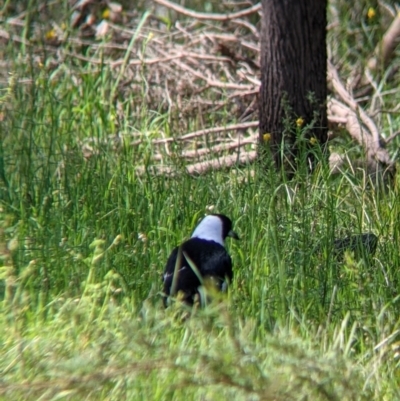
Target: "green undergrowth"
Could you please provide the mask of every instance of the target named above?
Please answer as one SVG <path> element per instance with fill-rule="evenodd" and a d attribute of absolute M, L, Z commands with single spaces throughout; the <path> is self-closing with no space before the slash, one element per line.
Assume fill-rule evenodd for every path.
<path fill-rule="evenodd" d="M 316 144 L 316 170 L 310 175 L 305 159 L 296 174 L 290 181 L 259 162 L 191 177 L 185 172 L 178 146 L 162 157 L 164 166 L 173 167 L 174 175 L 157 174 L 150 139 L 179 134 L 171 126 L 171 116 L 145 104 L 146 81 L 141 92 L 109 100 L 115 84 L 112 70 L 78 60 L 61 62 L 54 69 L 11 43 L 4 52 L 14 62 L 7 81 L 0 84 L 0 399 L 12 400 L 188 400 L 363 400 L 389 400 L 400 399 L 398 366 L 400 231 L 399 175 L 384 184 L 360 171 L 332 176 Z M 226 242 L 234 263 L 234 278 L 229 292 L 203 310 L 188 310 L 177 302 L 165 311 L 161 303 L 162 273 L 168 255 L 175 246 L 188 237 L 200 218 L 213 211 L 231 216 L 241 240 Z M 357 259 L 351 252 L 338 260 L 331 247 L 335 239 L 372 231 L 380 239 L 374 257 Z M 222 108 L 219 116 L 202 116 L 186 123 L 193 130 L 204 128 L 203 122 L 233 123 L 229 109 Z M 399 123 L 394 114 L 383 123 L 395 131 Z"/>
<path fill-rule="evenodd" d="M 36 313 L 29 318 L 25 315 L 23 299 L 8 305 L 2 319 L 3 336 L 0 393 L 3 398 L 27 400 L 48 399 L 94 400 L 103 399 L 168 400 L 187 399 L 283 400 L 308 398 L 326 400 L 369 399 L 376 377 L 367 378 L 365 367 L 348 359 L 355 336 L 346 323 L 339 327 L 328 344 L 326 334 L 308 332 L 304 339 L 294 330 L 278 327 L 272 332 L 262 331 L 252 317 L 240 318 L 231 312 L 225 303 L 215 304 L 204 310 L 188 311 L 176 304 L 168 310 L 156 309 L 146 302 L 137 310 L 127 297 L 122 303 L 106 297 L 110 289 L 108 281 L 102 290 L 95 285 L 79 298 L 55 298 L 46 308 L 46 319 Z"/>

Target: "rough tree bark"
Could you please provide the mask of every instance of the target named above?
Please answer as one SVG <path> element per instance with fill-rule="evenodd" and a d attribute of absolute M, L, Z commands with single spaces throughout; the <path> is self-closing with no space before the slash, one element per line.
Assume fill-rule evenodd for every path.
<path fill-rule="evenodd" d="M 326 22 L 327 0 L 262 0 L 261 60 L 260 119 L 260 142 L 268 140 L 277 166 L 280 167 L 285 160 L 296 169 L 300 141 L 297 135 L 300 126 L 307 127 L 311 124 L 312 128 L 306 131 L 306 144 L 310 149 L 317 141 L 321 144 L 325 144 L 327 140 L 327 112 L 326 108 L 327 94 L 327 61 L 326 38 Z M 280 149 L 283 149 L 283 161 Z M 313 159 L 311 151 L 309 155 Z"/>

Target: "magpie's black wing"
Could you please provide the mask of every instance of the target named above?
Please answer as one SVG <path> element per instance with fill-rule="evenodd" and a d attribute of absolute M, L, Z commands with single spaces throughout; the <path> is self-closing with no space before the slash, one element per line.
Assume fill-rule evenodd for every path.
<path fill-rule="evenodd" d="M 197 290 L 201 283 L 197 276 L 182 255 L 181 263 L 178 267 L 177 273 L 178 275 L 176 284 L 175 293 L 182 292 L 184 295 L 184 301 L 190 304 L 193 304 L 193 298 L 197 291 Z M 164 285 L 164 304 L 166 305 L 167 296 L 171 295 L 171 291 L 178 254 L 179 246 L 172 251 L 172 253 L 168 259 L 163 277 Z M 184 250 L 184 243 L 182 246 L 182 250 Z"/>
<path fill-rule="evenodd" d="M 184 252 L 192 261 L 203 278 L 210 277 L 217 281 L 219 288 L 223 289 L 223 284 L 226 279 L 231 281 L 233 277 L 232 264 L 231 258 L 223 246 L 213 241 L 207 241 L 197 238 L 193 238 L 182 244 L 182 260 L 181 264 L 178 268 L 178 274 L 176 292 L 180 291 L 184 293 L 184 299 L 189 303 L 193 303 L 193 296 L 198 292 L 198 288 L 201 284 L 199 279 L 183 255 Z M 175 248 L 168 259 L 163 278 L 164 282 L 164 293 L 168 296 L 170 294 L 179 248 Z"/>

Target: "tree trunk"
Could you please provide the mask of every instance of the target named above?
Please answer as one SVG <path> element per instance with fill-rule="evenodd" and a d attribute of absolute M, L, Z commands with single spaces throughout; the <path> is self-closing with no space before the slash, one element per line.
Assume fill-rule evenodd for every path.
<path fill-rule="evenodd" d="M 314 161 L 312 148 L 318 143 L 322 146 L 327 142 L 327 112 L 326 108 L 327 84 L 326 16 L 327 8 L 327 0 L 262 0 L 261 57 L 260 124 L 260 142 L 264 143 L 268 142 L 272 151 L 276 165 L 280 167 L 288 162 L 292 171 L 298 167 L 299 150 L 305 149 L 306 157 Z"/>

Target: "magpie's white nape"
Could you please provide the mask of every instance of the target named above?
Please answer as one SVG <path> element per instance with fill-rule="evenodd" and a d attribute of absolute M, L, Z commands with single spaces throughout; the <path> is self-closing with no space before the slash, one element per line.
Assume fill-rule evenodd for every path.
<path fill-rule="evenodd" d="M 207 216 L 197 225 L 190 239 L 186 241 L 174 249 L 168 259 L 163 276 L 164 287 L 163 296 L 164 305 L 168 307 L 168 300 L 170 296 L 180 294 L 184 302 L 189 305 L 193 305 L 196 297 L 200 295 L 199 288 L 205 283 L 203 281 L 212 282 L 218 290 L 223 291 L 227 285 L 233 278 L 232 261 L 224 246 L 224 242 L 227 237 L 239 239 L 238 235 L 232 230 L 232 222 L 227 216 L 220 214 L 213 214 Z"/>

